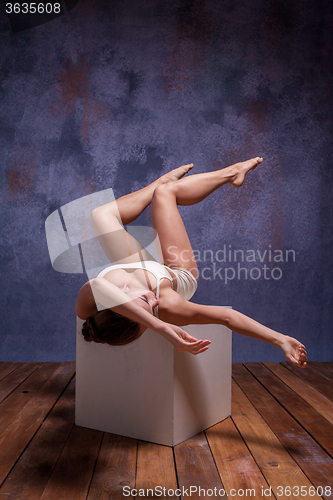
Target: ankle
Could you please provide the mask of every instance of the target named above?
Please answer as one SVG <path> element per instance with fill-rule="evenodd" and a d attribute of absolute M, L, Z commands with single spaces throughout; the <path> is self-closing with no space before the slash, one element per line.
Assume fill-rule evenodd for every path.
<path fill-rule="evenodd" d="M 232 165 L 221 170 L 223 171 L 220 172 L 223 172 L 223 176 L 227 183 L 233 183 L 236 179 L 239 172 L 239 169 L 237 169 L 237 164 L 233 165 Z"/>
<path fill-rule="evenodd" d="M 239 187 L 242 183 L 243 181 L 245 176 L 241 171 L 239 164 L 235 164 L 228 167 L 228 172 L 226 172 L 227 180 L 228 178 L 227 182 L 235 186 L 235 187 Z"/>

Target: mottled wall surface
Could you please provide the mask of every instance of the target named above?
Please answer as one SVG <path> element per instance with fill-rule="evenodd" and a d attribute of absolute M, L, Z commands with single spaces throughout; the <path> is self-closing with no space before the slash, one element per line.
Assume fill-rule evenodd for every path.
<path fill-rule="evenodd" d="M 0 3 L 1 133 L 1 360 L 71 360 L 75 358 L 75 298 L 86 277 L 82 274 L 60 274 L 52 269 L 47 249 L 44 226 L 46 217 L 60 206 L 88 194 L 111 187 L 117 196 L 141 187 L 169 169 L 187 162 L 195 163 L 195 173 L 213 170 L 256 155 L 264 156 L 265 163 L 250 174 L 240 190 L 227 185 L 199 205 L 180 209 L 204 276 L 193 299 L 199 303 L 230 305 L 275 329 L 291 334 L 305 343 L 311 360 L 332 360 L 332 145 L 332 3 L 328 0 L 254 0 L 250 2 L 243 0 L 142 0 L 81 0 L 75 7 L 48 23 L 13 33 L 4 5 Z M 280 350 L 256 341 L 234 336 L 234 361 L 282 360 Z M 149 210 L 136 223 L 146 225 L 152 221 Z"/>

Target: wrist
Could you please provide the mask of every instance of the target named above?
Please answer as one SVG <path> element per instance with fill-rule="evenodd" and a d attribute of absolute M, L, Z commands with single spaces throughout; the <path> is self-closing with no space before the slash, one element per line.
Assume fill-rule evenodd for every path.
<path fill-rule="evenodd" d="M 165 324 L 163 321 L 148 313 L 150 315 L 145 315 L 144 322 L 145 326 L 158 333 L 161 333 Z"/>
<path fill-rule="evenodd" d="M 274 338 L 272 342 L 272 346 L 273 345 L 277 347 L 281 348 L 284 343 L 286 342 L 287 338 L 287 336 L 279 333 L 277 332 L 275 332 L 275 334 Z"/>

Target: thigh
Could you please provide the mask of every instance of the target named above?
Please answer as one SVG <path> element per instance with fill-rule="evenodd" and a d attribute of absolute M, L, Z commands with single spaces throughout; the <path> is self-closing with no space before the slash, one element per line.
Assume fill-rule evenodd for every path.
<path fill-rule="evenodd" d="M 177 204 L 175 188 L 176 181 L 162 185 L 155 189 L 151 205 L 152 209 L 153 228 L 157 231 L 162 252 L 164 264 L 170 267 L 182 267 L 190 271 L 198 280 L 198 270 L 196 260 L 182 219 L 179 213 Z"/>
<path fill-rule="evenodd" d="M 153 256 L 132 236 L 125 230 L 121 222 L 116 202 L 113 202 L 97 208 L 92 212 L 92 221 L 95 233 L 104 252 L 112 264 L 128 263 L 149 260 L 155 260 Z"/>

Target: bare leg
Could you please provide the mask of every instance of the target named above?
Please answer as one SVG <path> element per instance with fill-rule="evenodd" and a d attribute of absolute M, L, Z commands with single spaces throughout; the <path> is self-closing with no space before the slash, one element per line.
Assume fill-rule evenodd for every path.
<path fill-rule="evenodd" d="M 230 183 L 238 187 L 243 183 L 246 173 L 262 162 L 262 158 L 258 157 L 253 159 L 242 162 L 220 170 L 202 174 L 192 175 L 183 179 L 157 187 L 154 192 L 152 203 L 153 226 L 157 231 L 161 245 L 164 263 L 169 266 L 183 267 L 191 271 L 195 278 L 198 276 L 197 267 L 194 255 L 184 224 L 178 210 L 177 205 L 192 205 L 198 203 L 204 199 L 215 190 L 227 183 Z"/>
<path fill-rule="evenodd" d="M 233 165 L 222 170 L 190 176 L 186 179 L 180 179 L 192 168 L 193 164 L 185 165 L 166 174 L 145 188 L 120 198 L 115 201 L 94 209 L 92 219 L 96 234 L 105 253 L 111 262 L 125 263 L 137 260 L 151 260 L 152 256 L 132 237 L 125 232 L 122 225 L 128 224 L 136 219 L 151 202 L 155 194 L 162 188 L 170 186 L 177 186 L 176 190 L 163 189 L 163 193 L 173 193 L 173 203 L 167 202 L 169 208 L 172 204 L 176 209 L 178 218 L 167 212 L 165 204 L 163 211 L 155 209 L 154 225 L 161 241 L 161 234 L 165 245 L 168 236 L 178 237 L 179 250 L 189 250 L 193 254 L 186 232 L 177 209 L 177 203 L 183 205 L 191 205 L 199 202 L 216 189 L 226 183 L 231 183 L 238 187 L 242 184 L 246 173 L 260 164 L 263 158 L 257 158 Z M 163 249 L 163 256 L 166 264 L 168 259 Z M 171 219 L 176 221 L 176 226 L 172 227 Z M 184 264 L 178 264 L 178 260 L 173 262 L 175 266 Z M 169 246 L 173 244 L 174 239 L 170 239 Z M 156 222 L 157 211 L 159 214 Z M 194 262 L 194 274 L 196 265 Z"/>
<path fill-rule="evenodd" d="M 240 187 L 244 180 L 246 173 L 254 168 L 263 161 L 263 158 L 258 157 L 230 166 L 220 170 L 190 176 L 178 181 L 172 185 L 176 193 L 177 205 L 191 205 L 199 203 L 215 190 L 227 183 L 233 184 L 236 187 Z"/>
<path fill-rule="evenodd" d="M 182 183 L 177 182 L 177 203 L 180 205 L 190 205 L 198 203 L 219 187 L 226 183 L 231 183 L 237 187 L 243 183 L 246 173 L 262 162 L 262 158 L 257 157 L 253 159 L 233 165 L 224 169 L 207 173 L 197 174 L 184 179 L 180 179 L 193 167 L 193 164 L 184 165 L 164 175 L 144 188 L 119 198 L 116 200 L 117 208 L 122 224 L 125 225 L 134 221 L 152 201 L 152 197 L 156 188 L 169 182 L 182 180 Z M 114 202 L 98 208 L 97 210 L 105 212 L 109 210 L 114 212 Z"/>
<path fill-rule="evenodd" d="M 175 169 L 161 177 L 149 185 L 142 189 L 124 196 L 114 201 L 94 209 L 92 213 L 92 223 L 100 244 L 111 263 L 127 263 L 154 259 L 137 240 L 127 233 L 122 225 L 128 224 L 136 219 L 151 202 L 154 191 L 159 186 L 170 182 L 177 181 L 187 173 L 193 166 L 193 164 L 188 164 Z"/>
<path fill-rule="evenodd" d="M 188 164 L 180 167 L 169 172 L 147 186 L 139 190 L 119 198 L 116 201 L 118 211 L 123 225 L 129 224 L 138 218 L 139 216 L 151 202 L 154 191 L 159 186 L 174 181 L 178 180 L 184 176 L 193 166 L 193 164 Z M 104 205 L 104 210 L 108 210 L 108 205 Z"/>

